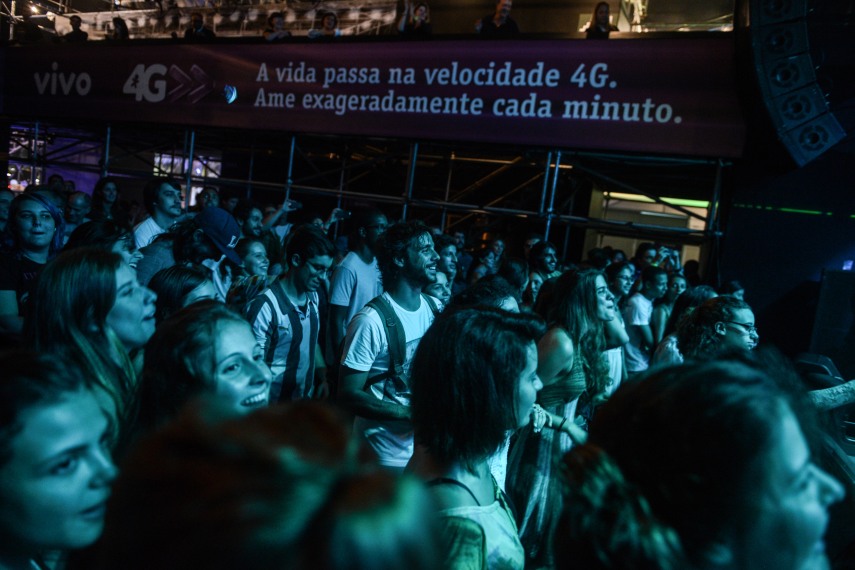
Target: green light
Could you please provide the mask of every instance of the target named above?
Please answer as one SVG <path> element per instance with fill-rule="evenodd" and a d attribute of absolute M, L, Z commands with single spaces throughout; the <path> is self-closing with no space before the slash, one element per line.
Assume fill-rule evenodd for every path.
<path fill-rule="evenodd" d="M 655 203 L 655 200 L 643 195 L 617 192 L 604 192 L 605 199 L 612 199 L 648 203 Z M 686 207 L 707 208 L 710 206 L 708 201 L 685 199 L 664 197 L 659 199 L 666 204 Z"/>
<path fill-rule="evenodd" d="M 789 213 L 796 213 L 810 215 L 822 215 L 823 213 L 822 211 L 810 210 L 799 209 L 789 208 L 779 208 L 779 211 Z"/>

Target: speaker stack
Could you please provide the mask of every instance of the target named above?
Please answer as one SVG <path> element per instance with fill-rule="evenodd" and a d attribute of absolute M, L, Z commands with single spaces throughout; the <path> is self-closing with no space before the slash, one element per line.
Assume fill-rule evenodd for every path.
<path fill-rule="evenodd" d="M 750 23 L 754 63 L 764 101 L 779 138 L 797 164 L 802 166 L 819 156 L 846 136 L 845 130 L 829 110 L 827 102 L 817 82 L 814 63 L 810 55 L 807 19 L 807 0 L 752 0 L 750 4 Z"/>

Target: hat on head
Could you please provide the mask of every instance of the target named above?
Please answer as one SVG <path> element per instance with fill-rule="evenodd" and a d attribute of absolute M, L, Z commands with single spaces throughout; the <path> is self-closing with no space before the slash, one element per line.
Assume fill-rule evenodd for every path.
<path fill-rule="evenodd" d="M 208 238 L 212 240 L 221 252 L 232 262 L 240 266 L 243 262 L 236 252 L 235 247 L 241 235 L 240 227 L 234 217 L 227 211 L 218 207 L 211 206 L 203 208 L 195 217 L 196 222 Z"/>

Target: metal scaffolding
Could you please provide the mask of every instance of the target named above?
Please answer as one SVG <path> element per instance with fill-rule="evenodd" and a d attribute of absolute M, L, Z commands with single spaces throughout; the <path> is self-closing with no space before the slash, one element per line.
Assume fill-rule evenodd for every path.
<path fill-rule="evenodd" d="M 338 207 L 353 202 L 376 202 L 400 208 L 400 219 L 422 217 L 445 231 L 462 227 L 474 218 L 490 220 L 521 219 L 548 238 L 560 226 L 703 245 L 713 243 L 721 236 L 719 211 L 724 175 L 730 164 L 719 160 L 654 157 L 582 152 L 565 149 L 479 147 L 457 143 L 350 138 L 264 132 L 115 125 L 93 128 L 37 122 L 13 124 L 10 129 L 19 152 L 10 154 L 10 161 L 29 163 L 31 173 L 56 168 L 145 179 L 159 173 L 154 155 L 169 155 L 188 164 L 217 155 L 224 167 L 212 176 L 198 176 L 187 166 L 181 176 L 187 187 L 214 185 L 251 197 L 321 198 L 333 200 Z M 680 228 L 591 217 L 584 211 L 572 211 L 568 205 L 576 202 L 575 188 L 581 183 L 599 188 L 640 195 L 701 222 L 703 229 Z M 710 202 L 707 217 L 661 199 L 682 191 Z M 227 167 L 227 163 L 240 164 L 246 168 Z"/>

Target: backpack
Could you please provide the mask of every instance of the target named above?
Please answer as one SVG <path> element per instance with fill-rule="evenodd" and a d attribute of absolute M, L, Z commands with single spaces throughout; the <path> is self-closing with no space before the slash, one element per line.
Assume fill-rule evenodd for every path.
<path fill-rule="evenodd" d="M 381 295 L 369 301 L 366 305 L 377 311 L 383 324 L 389 350 L 389 368 L 384 372 L 367 379 L 362 390 L 368 391 L 374 384 L 385 382 L 383 391 L 385 400 L 388 395 L 399 393 L 409 393 L 409 388 L 404 377 L 403 368 L 406 352 L 406 341 L 402 323 L 394 311 L 389 301 Z M 428 304 L 435 318 L 439 313 L 439 307 L 432 297 L 422 293 L 422 299 Z"/>

